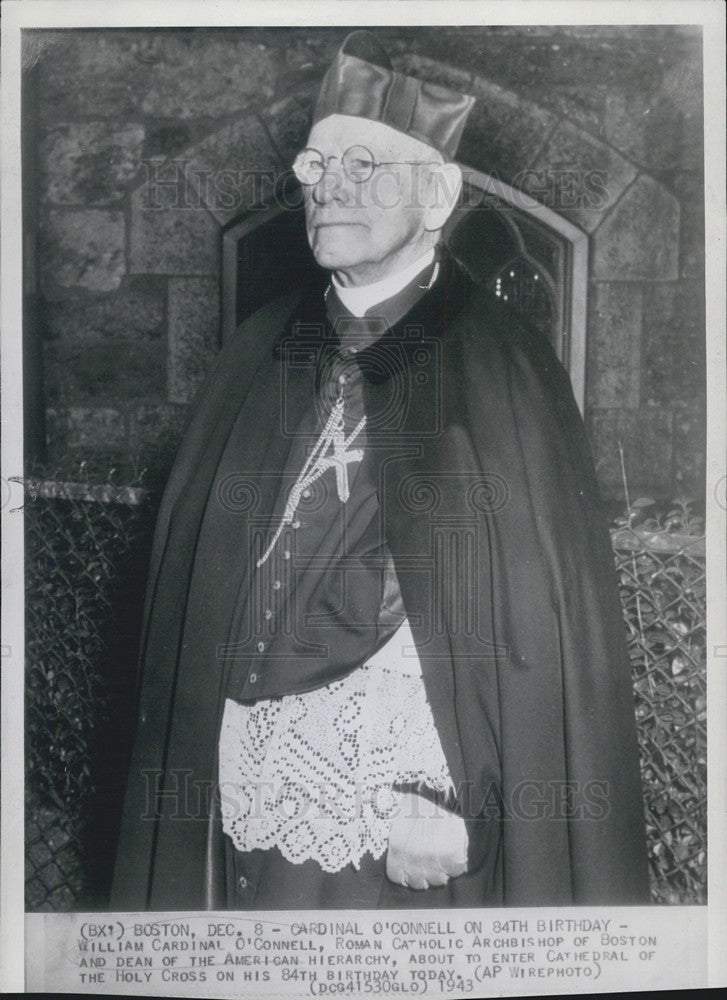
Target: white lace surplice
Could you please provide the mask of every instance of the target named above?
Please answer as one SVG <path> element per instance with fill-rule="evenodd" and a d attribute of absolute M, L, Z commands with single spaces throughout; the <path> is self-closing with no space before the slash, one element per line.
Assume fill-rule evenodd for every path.
<path fill-rule="evenodd" d="M 219 773 L 223 829 L 240 851 L 277 846 L 285 858 L 295 864 L 312 858 L 327 872 L 336 872 L 351 862 L 356 868 L 367 851 L 376 859 L 386 850 L 390 825 L 402 798 L 392 785 L 419 782 L 444 793 L 453 787 L 426 695 L 410 627 L 406 621 L 374 658 L 342 679 L 318 690 L 245 704 L 226 700 L 219 744 Z"/>

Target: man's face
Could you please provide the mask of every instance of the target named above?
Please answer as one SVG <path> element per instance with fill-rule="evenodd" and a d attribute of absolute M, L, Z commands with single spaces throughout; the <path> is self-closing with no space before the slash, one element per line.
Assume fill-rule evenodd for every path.
<path fill-rule="evenodd" d="M 433 149 L 380 123 L 345 115 L 331 115 L 314 125 L 306 146 L 319 150 L 327 167 L 319 183 L 303 187 L 308 240 L 316 260 L 322 267 L 335 271 L 342 284 L 353 285 L 372 283 L 409 265 L 436 241 L 436 235 L 427 229 L 427 191 L 431 181 L 429 167 L 413 165 L 404 161 L 424 164 L 441 160 Z M 359 183 L 345 175 L 340 159 L 349 147 L 362 145 L 369 149 L 375 162 L 387 164 L 376 168 L 369 180 Z"/>

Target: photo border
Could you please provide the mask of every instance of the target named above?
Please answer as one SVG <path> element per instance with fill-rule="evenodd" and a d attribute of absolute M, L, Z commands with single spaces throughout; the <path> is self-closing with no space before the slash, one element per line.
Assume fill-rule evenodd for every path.
<path fill-rule="evenodd" d="M 724 7 L 719 0 L 643 0 L 533 2 L 504 0 L 444 2 L 437 0 L 377 0 L 340 3 L 318 0 L 315 5 L 279 0 L 260 2 L 196 2 L 138 3 L 134 0 L 112 6 L 71 0 L 5 0 L 2 12 L 2 146 L 1 155 L 2 237 L 0 323 L 2 331 L 2 611 L 2 812 L 0 822 L 0 966 L 5 991 L 22 991 L 25 987 L 24 953 L 23 684 L 23 493 L 22 377 L 22 263 L 20 129 L 20 33 L 23 28 L 227 26 L 288 26 L 412 24 L 414 9 L 416 24 L 449 24 L 454 14 L 459 25 L 516 24 L 702 24 L 704 33 L 705 127 L 705 222 L 707 365 L 707 585 L 709 837 L 708 971 L 705 986 L 727 983 L 727 886 L 725 796 L 727 785 L 727 738 L 724 721 L 727 704 L 727 626 L 725 622 L 727 547 L 725 452 L 725 207 L 724 124 L 725 90 Z"/>

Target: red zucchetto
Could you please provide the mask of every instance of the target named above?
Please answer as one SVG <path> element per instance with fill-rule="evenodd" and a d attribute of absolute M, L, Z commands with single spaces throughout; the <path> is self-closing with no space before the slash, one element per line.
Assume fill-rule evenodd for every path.
<path fill-rule="evenodd" d="M 357 30 L 347 36 L 324 77 L 313 117 L 313 124 L 333 114 L 348 115 L 381 122 L 434 148 L 447 158 L 453 158 L 460 140 L 466 120 L 474 102 L 474 98 L 434 83 L 417 79 L 394 70 L 385 50 L 372 33 L 366 30 Z"/>

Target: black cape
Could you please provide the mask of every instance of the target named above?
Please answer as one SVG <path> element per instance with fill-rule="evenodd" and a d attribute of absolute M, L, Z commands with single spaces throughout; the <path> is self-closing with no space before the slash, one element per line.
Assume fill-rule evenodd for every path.
<path fill-rule="evenodd" d="M 629 664 L 611 551 L 583 426 L 567 375 L 549 345 L 449 259 L 436 284 L 407 315 L 358 358 L 364 372 L 369 444 L 376 457 L 382 529 L 392 553 L 436 725 L 468 828 L 470 869 L 491 856 L 495 836 L 503 905 L 623 904 L 649 901 L 642 803 Z M 124 808 L 111 904 L 117 910 L 221 908 L 222 833 L 208 793 L 214 787 L 219 721 L 228 688 L 229 663 L 201 653 L 223 639 L 231 642 L 250 569 L 243 550 L 244 512 L 229 530 L 229 544 L 239 557 L 220 580 L 211 566 L 200 586 L 207 595 L 190 594 L 190 582 L 205 562 L 199 535 L 221 455 L 242 410 L 250 413 L 250 431 L 240 453 L 240 469 L 260 471 L 255 518 L 273 514 L 276 472 L 283 468 L 291 441 L 281 431 L 285 349 L 297 337 L 308 347 L 312 329 L 331 337 L 321 293 L 294 293 L 259 310 L 220 354 L 197 402 L 162 500 L 151 559 L 141 658 L 139 719 Z M 309 404 L 288 393 L 286 408 Z"/>

